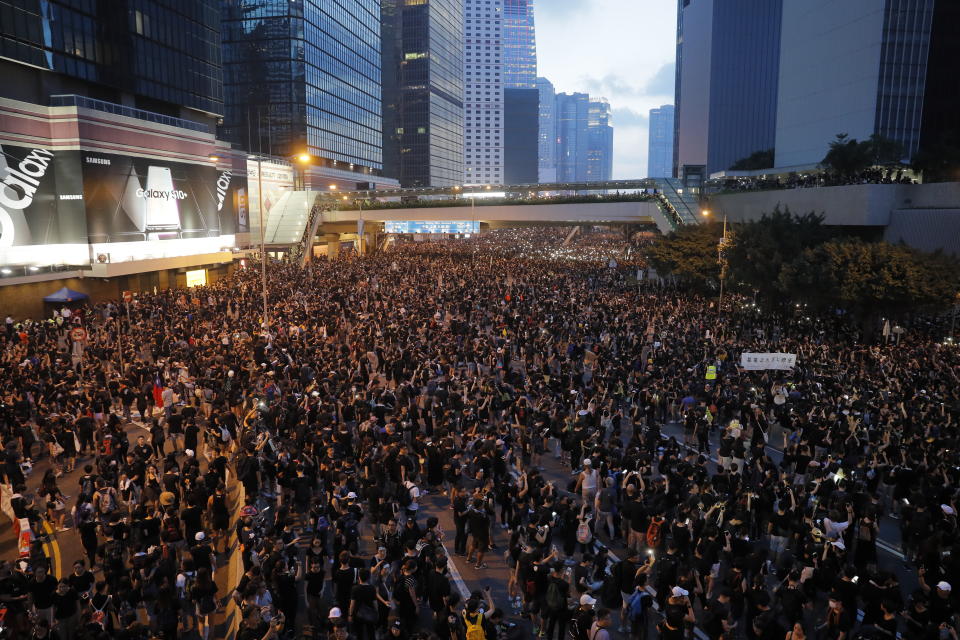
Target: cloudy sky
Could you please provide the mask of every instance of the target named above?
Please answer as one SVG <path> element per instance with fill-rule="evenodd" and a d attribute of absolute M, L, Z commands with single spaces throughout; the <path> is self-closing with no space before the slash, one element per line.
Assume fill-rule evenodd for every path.
<path fill-rule="evenodd" d="M 646 177 L 647 164 L 648 113 L 651 108 L 674 102 L 675 43 L 677 0 L 536 0 L 535 10 L 539 73 L 553 82 L 558 92 L 587 92 L 593 97 L 606 97 L 612 104 L 614 131 L 614 179 Z"/>

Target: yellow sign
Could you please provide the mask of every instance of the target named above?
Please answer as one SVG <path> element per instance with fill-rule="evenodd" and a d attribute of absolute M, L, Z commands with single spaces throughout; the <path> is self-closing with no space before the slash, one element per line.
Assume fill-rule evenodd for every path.
<path fill-rule="evenodd" d="M 186 280 L 186 286 L 189 288 L 206 285 L 207 281 L 207 274 L 205 269 L 199 269 L 185 272 Z"/>
<path fill-rule="evenodd" d="M 715 380 L 717 377 L 717 368 L 714 364 L 707 367 L 705 378 L 707 380 Z"/>

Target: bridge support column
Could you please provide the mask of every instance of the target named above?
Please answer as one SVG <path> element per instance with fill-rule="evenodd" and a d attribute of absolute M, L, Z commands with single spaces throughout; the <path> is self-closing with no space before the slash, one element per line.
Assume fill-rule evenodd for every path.
<path fill-rule="evenodd" d="M 340 249 L 340 234 L 336 233 L 325 234 L 325 238 L 327 246 L 327 258 L 332 259 L 338 257 Z"/>

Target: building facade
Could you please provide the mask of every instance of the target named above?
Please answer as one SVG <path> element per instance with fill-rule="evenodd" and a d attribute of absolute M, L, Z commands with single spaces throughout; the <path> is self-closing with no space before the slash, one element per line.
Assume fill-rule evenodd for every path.
<path fill-rule="evenodd" d="M 503 184 L 504 166 L 503 131 L 504 119 L 503 0 L 465 0 L 465 43 L 464 60 L 465 104 L 464 180 L 466 184 Z"/>
<path fill-rule="evenodd" d="M 589 135 L 590 97 L 584 93 L 561 93 L 556 96 L 557 141 L 557 182 L 587 181 Z"/>
<path fill-rule="evenodd" d="M 934 13 L 939 3 L 942 11 L 951 3 L 937 0 L 821 0 L 815 12 L 800 0 L 783 0 L 783 30 L 780 60 L 776 132 L 776 167 L 804 167 L 818 164 L 827 153 L 829 144 L 839 132 L 862 141 L 875 133 L 902 143 L 905 160 L 913 157 L 920 145 L 931 39 L 934 28 Z M 954 92 L 954 115 L 959 99 Z M 933 93 L 943 88 L 931 87 Z"/>
<path fill-rule="evenodd" d="M 531 89 L 537 88 L 537 58 L 534 11 L 534 0 L 503 0 L 503 21 L 504 75 L 504 86 L 508 88 Z"/>
<path fill-rule="evenodd" d="M 673 176 L 673 157 L 674 119 L 675 111 L 673 105 L 663 105 L 649 111 L 648 162 L 647 177 L 656 178 L 667 178 Z"/>
<path fill-rule="evenodd" d="M 538 149 L 538 183 L 553 183 L 557 181 L 557 133 L 556 110 L 556 94 L 554 86 L 548 79 L 540 77 L 536 79 L 539 96 Z"/>
<path fill-rule="evenodd" d="M 77 0 L 53 0 L 40 3 L 0 3 L 0 175 L 0 285 L 58 279 L 67 271 L 92 279 L 162 271 L 164 275 L 135 280 L 168 286 L 170 269 L 231 260 L 229 249 L 243 243 L 248 231 L 245 154 L 216 139 L 216 121 L 224 109 L 220 58 L 220 6 L 218 0 L 180 0 L 101 3 Z"/>
<path fill-rule="evenodd" d="M 613 148 L 614 130 L 612 125 L 610 104 L 604 97 L 589 102 L 588 126 L 587 173 L 586 180 L 591 181 L 608 181 L 612 179 L 613 167 Z"/>
<path fill-rule="evenodd" d="M 539 93 L 538 89 L 520 88 L 505 88 L 504 93 L 504 184 L 511 185 L 532 184 L 538 182 L 538 163 L 539 141 L 538 137 L 539 117 Z"/>
<path fill-rule="evenodd" d="M 77 0 L 49 0 L 45 2 L 0 2 L 0 70 L 4 79 L 3 96 L 47 106 L 50 95 L 73 94 L 170 116 L 207 123 L 223 113 L 223 94 L 220 45 L 220 0 L 185 0 L 124 2 L 117 5 Z"/>
<path fill-rule="evenodd" d="M 683 166 L 705 166 L 708 173 L 726 170 L 738 160 L 758 151 L 772 149 L 775 143 L 781 22 L 784 0 L 759 3 L 749 0 L 678 0 L 677 74 L 675 104 L 674 174 L 681 175 Z"/>
<path fill-rule="evenodd" d="M 383 0 L 382 21 L 384 174 L 397 178 L 402 187 L 448 186 L 462 184 L 464 180 L 464 85 L 463 80 L 464 0 L 431 0 L 427 3 L 409 4 L 400 0 Z"/>
<path fill-rule="evenodd" d="M 371 176 L 382 175 L 381 36 L 381 0 L 222 0 L 225 111 L 222 135 L 245 149 L 288 158 L 308 151 L 316 165 Z"/>
<path fill-rule="evenodd" d="M 534 0 L 503 0 L 504 118 L 504 183 L 509 184 L 526 184 L 536 182 L 538 175 L 538 154 L 539 94 L 536 83 L 537 61 L 534 10 Z"/>

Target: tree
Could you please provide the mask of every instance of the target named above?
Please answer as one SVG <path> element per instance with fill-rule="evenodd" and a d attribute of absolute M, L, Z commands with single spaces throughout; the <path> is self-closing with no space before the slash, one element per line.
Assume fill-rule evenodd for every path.
<path fill-rule="evenodd" d="M 730 168 L 730 170 L 743 171 L 752 171 L 770 168 L 774 167 L 775 149 L 764 150 L 756 151 L 749 156 L 737 160 Z"/>
<path fill-rule="evenodd" d="M 874 133 L 870 137 L 866 144 L 872 166 L 899 166 L 903 164 L 904 148 L 899 141 L 884 137 Z"/>
<path fill-rule="evenodd" d="M 828 152 L 821 162 L 821 166 L 830 171 L 845 177 L 853 177 L 861 173 L 871 166 L 872 158 L 869 143 L 861 143 L 850 137 L 845 133 L 841 133 L 830 143 Z"/>
<path fill-rule="evenodd" d="M 714 290 L 719 284 L 718 244 L 722 234 L 722 226 L 714 222 L 697 225 L 686 225 L 657 240 L 646 248 L 645 252 L 647 259 L 660 275 L 673 275 L 688 284 L 702 291 Z"/>
<path fill-rule="evenodd" d="M 884 242 L 867 243 L 854 239 L 843 239 L 828 242 L 807 250 L 793 262 L 784 266 L 779 278 L 781 287 L 816 307 L 836 307 L 844 309 L 865 324 L 881 316 L 897 316 L 916 311 L 939 311 L 949 308 L 960 285 L 960 267 L 955 260 L 938 253 L 929 254 L 901 245 L 895 245 Z"/>
<path fill-rule="evenodd" d="M 937 182 L 960 181 L 960 127 L 946 132 L 933 141 L 921 141 L 920 149 L 912 158 L 911 168 L 921 173 L 925 182 Z"/>
<path fill-rule="evenodd" d="M 826 241 L 828 232 L 823 225 L 823 216 L 811 212 L 801 216 L 792 214 L 787 207 L 782 210 L 778 206 L 769 214 L 764 214 L 760 219 L 736 225 L 737 241 L 726 251 L 730 269 L 730 282 L 741 283 L 753 291 L 757 291 L 762 301 L 769 302 L 775 300 L 782 291 L 778 278 L 784 265 L 796 260 L 804 251 Z"/>

